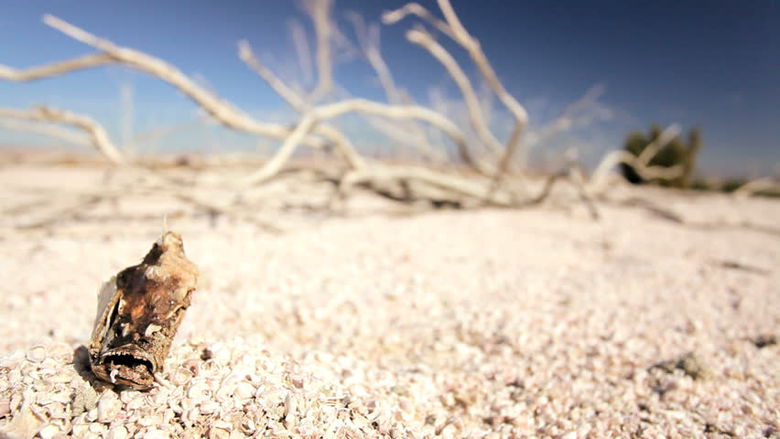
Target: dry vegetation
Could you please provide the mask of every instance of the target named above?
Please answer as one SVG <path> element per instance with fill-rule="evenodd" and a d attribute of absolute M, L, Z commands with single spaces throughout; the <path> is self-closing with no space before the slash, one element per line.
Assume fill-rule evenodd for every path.
<path fill-rule="evenodd" d="M 629 162 L 647 175 L 673 178 L 675 171 L 648 167 L 652 154 L 663 145 L 647 149 L 649 156 L 637 159 L 621 152 L 609 153 L 592 177 L 586 177 L 574 160 L 540 185 L 534 185 L 527 176 L 526 162 L 529 146 L 544 144 L 557 134 L 571 128 L 578 120 L 591 118 L 601 91 L 596 87 L 565 110 L 561 117 L 533 132 L 525 133 L 529 117 L 523 106 L 506 91 L 476 39 L 466 30 L 448 1 L 438 2 L 443 19 L 415 3 L 383 14 L 382 21 L 390 26 L 413 16 L 422 22 L 407 32 L 407 39 L 427 52 L 441 64 L 461 92 L 469 123 L 465 131 L 448 117 L 447 113 L 419 105 L 409 94 L 396 86 L 391 73 L 380 52 L 378 26 L 365 24 L 360 16 L 351 16 L 362 54 L 376 73 L 385 91 L 387 103 L 358 98 L 336 99 L 332 68 L 333 44 L 338 30 L 334 28 L 330 1 L 313 0 L 304 3 L 315 30 L 317 81 L 311 92 L 304 92 L 276 75 L 255 56 L 247 42 L 239 42 L 239 57 L 251 68 L 299 114 L 300 118 L 290 127 L 258 120 L 203 87 L 169 63 L 142 52 L 114 44 L 53 16 L 46 16 L 43 22 L 68 36 L 96 49 L 96 53 L 39 67 L 24 69 L 0 66 L 0 78 L 21 82 L 60 76 L 76 70 L 118 64 L 150 75 L 176 88 L 206 112 L 212 119 L 230 129 L 258 136 L 280 139 L 281 143 L 273 156 L 247 175 L 238 179 L 233 175 L 210 183 L 240 195 L 221 209 L 241 210 L 242 194 L 296 169 L 289 163 L 300 145 L 333 154 L 333 159 L 321 160 L 313 170 L 326 182 L 335 186 L 334 202 L 350 197 L 357 190 L 366 190 L 402 203 L 427 202 L 430 206 L 467 207 L 490 206 L 517 208 L 538 204 L 548 196 L 555 182 L 566 180 L 577 188 L 578 197 L 587 203 L 594 218 L 598 216 L 593 199 L 604 192 L 610 169 L 622 162 Z M 90 144 L 114 164 L 125 167 L 137 167 L 142 161 L 128 158 L 126 152 L 112 141 L 101 126 L 89 117 L 46 107 L 30 110 L 0 109 L 6 127 L 44 132 L 58 138 Z M 418 158 L 433 165 L 383 163 L 364 156 L 332 120 L 347 114 L 357 114 L 365 117 L 378 129 L 418 152 Z M 505 141 L 500 141 L 491 130 L 488 111 L 460 64 L 421 24 L 451 39 L 465 51 L 489 91 L 513 120 L 513 130 Z M 84 130 L 85 138 L 74 132 L 63 132 L 60 126 L 19 124 L 12 120 L 60 123 Z M 457 162 L 445 160 L 448 144 L 457 150 Z M 434 142 L 431 131 L 437 131 L 449 139 L 446 143 Z M 168 180 L 166 186 L 175 193 L 188 188 Z M 151 189 L 135 183 L 130 190 L 147 191 Z"/>
<path fill-rule="evenodd" d="M 651 159 L 676 132 L 674 124 L 637 157 L 618 151 L 607 154 L 593 173 L 585 173 L 572 152 L 559 173 L 533 177 L 527 165 L 528 152 L 581 121 L 590 119 L 601 90 L 594 87 L 547 126 L 529 132 L 525 107 L 506 91 L 475 37 L 464 27 L 448 0 L 439 0 L 437 12 L 412 3 L 381 17 L 386 26 L 416 20 L 406 37 L 439 62 L 459 89 L 469 125 L 457 124 L 441 106 L 425 107 L 397 86 L 379 48 L 379 27 L 352 15 L 358 47 L 385 91 L 386 103 L 340 95 L 332 70 L 338 37 L 329 0 L 304 1 L 315 32 L 314 64 L 317 77 L 309 91 L 273 73 L 244 41 L 238 44 L 239 57 L 299 114 L 292 126 L 259 121 L 162 60 L 108 41 L 50 15 L 44 23 L 97 50 L 83 57 L 25 69 L 0 66 L 0 79 L 23 82 L 59 76 L 81 69 L 117 64 L 142 72 L 176 87 L 215 121 L 233 130 L 280 141 L 272 156 L 135 157 L 92 118 L 52 108 L 0 109 L 2 127 L 37 132 L 99 151 L 101 160 L 69 155 L 5 152 L 0 169 L 0 338 L 0 437 L 215 438 L 262 437 L 350 438 L 671 437 L 780 437 L 780 350 L 777 346 L 780 291 L 780 204 L 748 195 L 772 181 L 759 180 L 730 196 L 618 185 L 613 170 L 618 163 L 629 163 L 648 179 L 677 178 L 679 169 L 650 167 Z M 162 214 L 183 234 L 188 256 L 201 268 L 200 287 L 163 368 L 149 392 L 112 389 L 89 373 L 88 343 L 98 285 L 142 252 L 159 233 Z M 404 147 L 404 160 L 376 160 L 339 127 L 338 117 L 354 113 Z M 450 38 L 469 57 L 485 86 L 514 123 L 508 139 L 498 140 L 482 95 L 456 59 L 433 35 Z M 298 29 L 296 45 L 306 44 Z"/>

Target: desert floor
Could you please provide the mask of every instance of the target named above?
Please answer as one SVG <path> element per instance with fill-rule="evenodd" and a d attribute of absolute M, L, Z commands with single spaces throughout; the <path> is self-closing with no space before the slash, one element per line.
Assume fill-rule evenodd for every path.
<path fill-rule="evenodd" d="M 83 348 L 93 327 L 98 287 L 122 268 L 138 263 L 160 233 L 162 214 L 174 210 L 153 194 L 93 203 L 76 211 L 66 203 L 81 191 L 101 186 L 107 177 L 100 169 L 34 165 L 0 167 L 0 372 L 0 430 L 10 437 L 201 437 L 224 438 L 247 437 L 567 437 L 780 437 L 780 201 L 651 190 L 623 190 L 623 203 L 601 204 L 601 221 L 592 220 L 579 209 L 548 204 L 529 210 L 440 211 L 424 214 L 391 214 L 376 208 L 334 217 L 298 207 L 262 214 L 278 225 L 295 224 L 283 234 L 273 234 L 249 222 L 205 212 L 169 215 L 168 226 L 182 234 L 187 255 L 201 269 L 200 285 L 155 388 L 148 392 L 116 391 L 94 380 L 84 363 Z M 62 201 L 61 210 L 44 210 Z"/>

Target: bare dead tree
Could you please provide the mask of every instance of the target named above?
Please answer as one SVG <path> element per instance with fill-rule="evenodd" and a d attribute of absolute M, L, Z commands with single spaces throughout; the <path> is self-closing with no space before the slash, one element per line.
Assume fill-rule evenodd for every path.
<path fill-rule="evenodd" d="M 332 145 L 348 165 L 338 185 L 342 194 L 359 185 L 380 193 L 387 183 L 400 184 L 412 192 L 408 199 L 428 199 L 450 197 L 455 204 L 465 197 L 474 204 L 507 207 L 521 207 L 541 202 L 548 195 L 555 180 L 550 180 L 538 195 L 529 197 L 515 192 L 512 185 L 504 185 L 517 152 L 523 149 L 521 142 L 528 120 L 527 111 L 502 85 L 476 39 L 471 36 L 459 20 L 448 0 L 439 0 L 443 21 L 415 3 L 384 15 L 385 23 L 395 22 L 409 15 L 416 15 L 453 40 L 468 53 L 486 85 L 513 118 L 513 131 L 505 142 L 499 141 L 489 127 L 487 115 L 470 80 L 453 56 L 426 31 L 415 28 L 407 32 L 407 38 L 424 49 L 442 64 L 460 90 L 469 114 L 471 128 L 488 154 L 478 154 L 458 125 L 442 114 L 404 98 L 395 85 L 389 69 L 379 53 L 378 37 L 369 32 L 364 35 L 362 48 L 385 90 L 388 103 L 356 98 L 322 102 L 335 87 L 332 70 L 332 42 L 337 31 L 331 17 L 332 0 L 308 0 L 303 4 L 315 27 L 317 83 L 311 92 L 301 93 L 277 76 L 254 56 L 248 43 L 239 43 L 239 57 L 298 113 L 298 120 L 291 127 L 262 121 L 250 116 L 165 61 L 142 52 L 115 44 L 50 15 L 43 17 L 46 24 L 72 38 L 96 49 L 96 54 L 27 69 L 0 66 L 0 78 L 12 81 L 29 81 L 57 76 L 78 70 L 113 64 L 126 66 L 166 82 L 180 91 L 219 123 L 228 128 L 258 136 L 279 139 L 282 143 L 269 160 L 244 180 L 243 188 L 267 182 L 280 175 L 300 145 L 320 149 Z M 332 121 L 346 114 L 356 114 L 390 120 L 428 124 L 447 136 L 455 146 L 461 160 L 474 175 L 466 176 L 452 170 L 436 170 L 410 165 L 393 166 L 369 160 L 359 154 L 348 138 Z M 113 161 L 121 162 L 121 155 L 100 126 L 87 119 L 80 119 L 69 113 L 45 111 L 29 120 L 60 117 L 90 133 L 94 146 Z M 552 127 L 550 133 L 566 129 L 569 125 L 563 122 Z M 418 131 L 417 139 L 425 139 L 424 132 Z M 571 113 L 564 112 L 564 119 L 571 120 Z"/>

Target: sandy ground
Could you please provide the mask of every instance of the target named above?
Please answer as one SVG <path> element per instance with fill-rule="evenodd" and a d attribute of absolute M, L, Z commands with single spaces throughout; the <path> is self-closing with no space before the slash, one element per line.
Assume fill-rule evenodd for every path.
<path fill-rule="evenodd" d="M 23 220 L 19 202 L 33 203 L 25 194 L 60 185 L 71 187 L 101 178 L 99 171 L 13 167 L 0 169 L 0 200 L 4 212 L 0 259 L 0 430 L 11 437 L 201 437 L 223 438 L 246 437 L 558 437 L 567 438 L 636 437 L 780 437 L 780 269 L 780 202 L 643 191 L 635 193 L 685 217 L 684 225 L 639 207 L 602 206 L 603 220 L 595 222 L 579 211 L 548 207 L 524 211 L 441 212 L 403 216 L 368 214 L 312 221 L 285 234 L 272 235 L 249 224 L 204 215 L 170 220 L 170 228 L 181 231 L 188 256 L 200 267 L 202 279 L 157 386 L 149 392 L 114 391 L 92 380 L 79 347 L 90 338 L 99 285 L 119 270 L 140 260 L 160 232 L 159 221 L 85 216 L 47 228 L 18 231 L 11 227 Z M 273 218 L 284 225 L 287 212 Z"/>

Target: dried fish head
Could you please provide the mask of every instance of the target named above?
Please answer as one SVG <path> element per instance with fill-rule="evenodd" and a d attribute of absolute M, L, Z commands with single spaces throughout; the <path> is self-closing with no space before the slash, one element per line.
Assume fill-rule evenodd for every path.
<path fill-rule="evenodd" d="M 173 232 L 166 232 L 153 246 L 140 264 L 124 269 L 104 287 L 100 295 L 98 315 L 89 348 L 92 371 L 102 380 L 139 390 L 149 389 L 154 381 L 154 374 L 161 371 L 173 338 L 187 308 L 190 304 L 192 292 L 196 289 L 198 273 L 196 266 L 185 257 L 181 236 Z"/>

